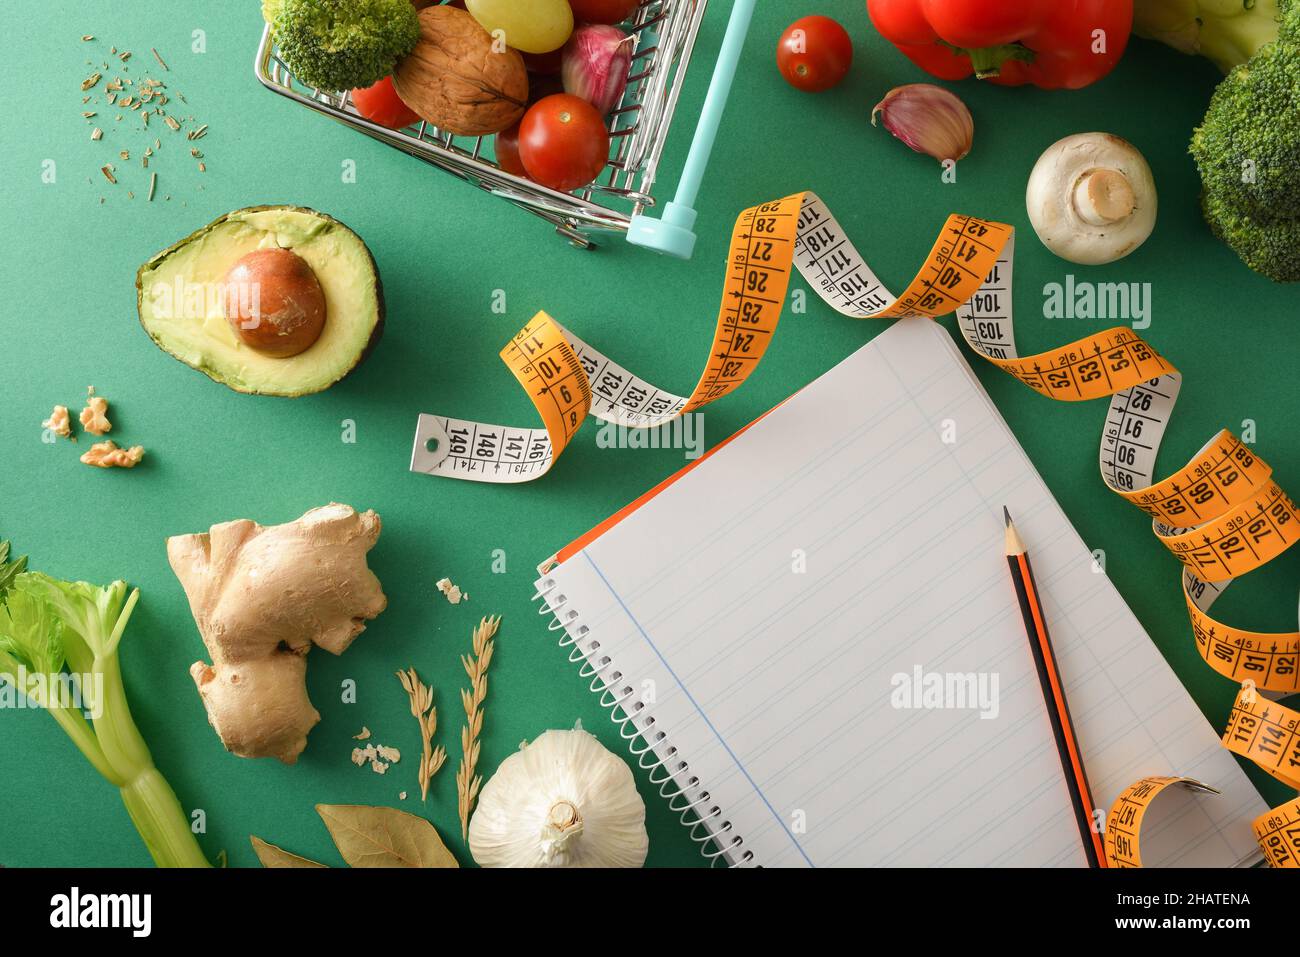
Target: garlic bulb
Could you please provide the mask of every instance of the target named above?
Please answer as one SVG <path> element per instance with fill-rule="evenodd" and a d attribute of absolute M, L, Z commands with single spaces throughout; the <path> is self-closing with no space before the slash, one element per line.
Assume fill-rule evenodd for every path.
<path fill-rule="evenodd" d="M 644 803 L 637 790 L 629 767 L 584 730 L 549 730 L 505 760 L 484 787 L 469 826 L 469 848 L 476 862 L 482 867 L 643 867 L 648 848 Z"/>

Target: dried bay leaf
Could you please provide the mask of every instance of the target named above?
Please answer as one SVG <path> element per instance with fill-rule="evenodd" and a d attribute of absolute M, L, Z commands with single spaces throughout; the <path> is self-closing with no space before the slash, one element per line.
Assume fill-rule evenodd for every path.
<path fill-rule="evenodd" d="M 445 846 L 433 825 L 423 818 L 394 808 L 351 805 L 316 805 L 317 810 L 328 829 L 342 857 L 351 867 L 458 868 L 459 864 Z"/>
<path fill-rule="evenodd" d="M 254 850 L 263 866 L 267 868 L 325 868 L 325 865 L 300 857 L 262 840 L 256 836 L 250 836 L 250 840 Z"/>

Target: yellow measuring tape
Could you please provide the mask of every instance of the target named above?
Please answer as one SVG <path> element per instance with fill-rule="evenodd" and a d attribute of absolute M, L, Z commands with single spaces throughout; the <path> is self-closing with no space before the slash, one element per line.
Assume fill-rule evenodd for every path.
<path fill-rule="evenodd" d="M 1300 632 L 1265 634 L 1230 628 L 1209 615 L 1210 608 L 1232 579 L 1260 567 L 1300 540 L 1297 507 L 1271 478 L 1271 468 L 1226 429 L 1205 445 L 1181 471 L 1157 483 L 1154 478 L 1155 459 L 1182 382 L 1177 370 L 1129 328 L 1119 326 L 1038 355 L 1021 357 L 1015 348 L 1012 314 L 1013 227 L 965 215 L 950 214 L 919 272 L 901 295 L 892 296 L 860 255 L 824 203 L 809 191 L 744 210 L 731 236 L 722 301 L 707 364 L 691 394 L 682 396 L 655 387 L 581 340 L 544 313 L 538 313 L 500 353 L 542 417 L 543 428 L 515 428 L 431 415 L 420 415 L 410 469 L 439 476 L 497 483 L 527 482 L 546 474 L 587 416 L 637 429 L 664 425 L 737 389 L 755 370 L 775 332 L 795 267 L 828 305 L 851 318 L 939 317 L 955 311 L 963 337 L 978 354 L 1045 396 L 1070 402 L 1110 397 L 1099 461 L 1107 487 L 1152 516 L 1154 533 L 1183 565 L 1182 582 L 1197 647 L 1205 661 L 1223 676 L 1244 683 L 1223 744 L 1300 790 L 1300 716 L 1259 695 L 1259 691 L 1290 693 L 1300 690 Z M 1107 816 L 1106 851 L 1112 866 L 1138 866 L 1140 821 L 1153 800 L 1171 785 L 1211 791 L 1199 782 L 1175 776 L 1139 780 L 1122 794 Z M 1255 821 L 1255 834 L 1273 866 L 1300 866 L 1300 803 L 1299 797 Z"/>

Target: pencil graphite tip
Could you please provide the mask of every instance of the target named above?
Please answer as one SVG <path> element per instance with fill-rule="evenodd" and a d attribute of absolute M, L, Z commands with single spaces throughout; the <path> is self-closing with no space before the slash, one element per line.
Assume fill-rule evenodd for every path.
<path fill-rule="evenodd" d="M 1005 535 L 1006 555 L 1011 556 L 1022 554 L 1026 552 L 1026 547 L 1011 519 L 1009 512 L 1004 505 Z"/>

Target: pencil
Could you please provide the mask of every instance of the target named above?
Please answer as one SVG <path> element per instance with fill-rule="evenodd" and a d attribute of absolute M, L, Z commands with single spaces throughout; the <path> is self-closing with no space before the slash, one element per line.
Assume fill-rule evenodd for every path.
<path fill-rule="evenodd" d="M 1026 547 L 1017 532 L 1008 511 L 1004 506 L 1006 554 L 1049 717 L 1051 722 L 1063 771 L 1070 794 L 1082 844 L 1090 867 L 1107 867 L 1102 837 L 1092 826 L 1094 805 L 1056 662 Z"/>

